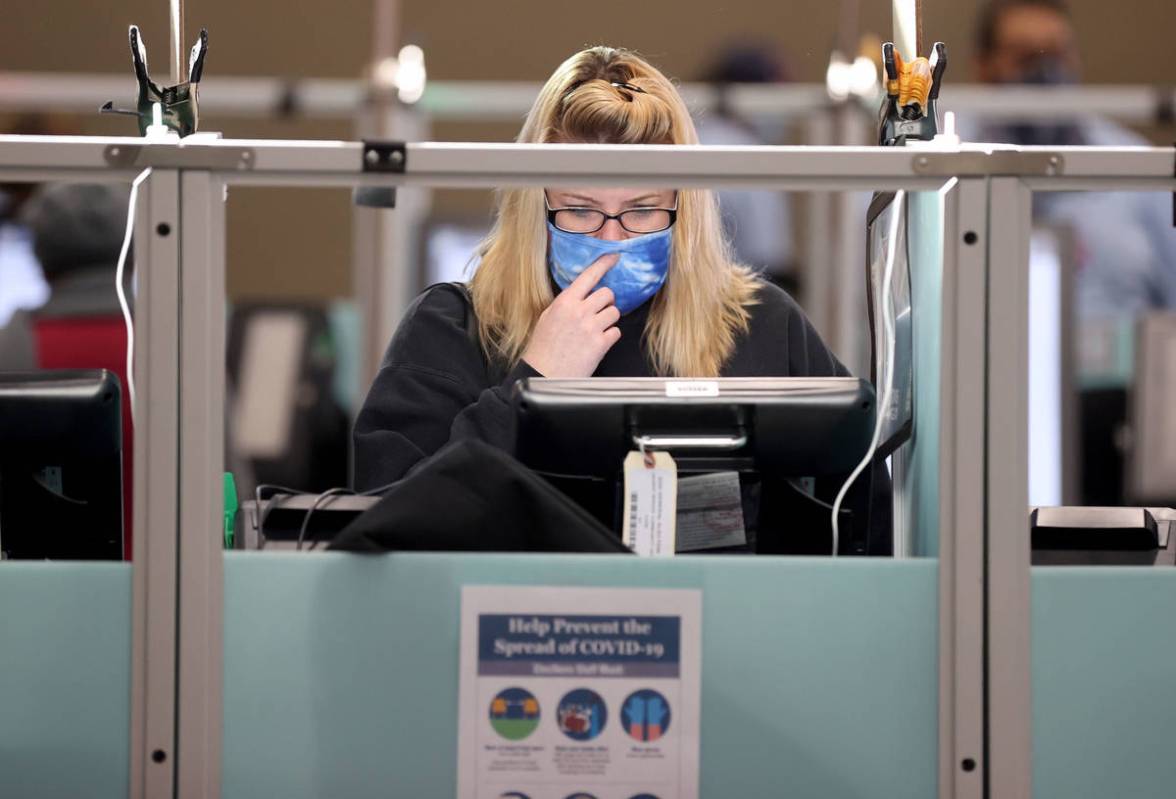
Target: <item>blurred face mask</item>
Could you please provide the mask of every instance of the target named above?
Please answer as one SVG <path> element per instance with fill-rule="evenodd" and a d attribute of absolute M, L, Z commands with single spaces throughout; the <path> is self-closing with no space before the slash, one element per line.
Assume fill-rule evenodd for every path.
<path fill-rule="evenodd" d="M 1080 127 L 1075 122 L 1065 121 L 1055 122 L 1043 121 L 1039 122 L 1025 122 L 1009 124 L 1001 128 L 1001 140 L 1014 144 L 1028 146 L 1079 146 L 1084 143 Z M 1051 86 L 1065 86 L 1078 84 L 1078 75 L 1061 57 L 1054 55 L 1042 55 L 1007 77 L 1003 82 L 1010 85 Z"/>
<path fill-rule="evenodd" d="M 548 262 L 551 275 L 561 290 L 565 289 L 589 266 L 603 255 L 618 253 L 619 261 L 605 275 L 595 288 L 608 287 L 614 292 L 616 308 L 623 314 L 627 314 L 649 300 L 663 286 L 668 273 L 672 228 L 619 241 L 599 239 L 591 235 L 565 232 L 548 222 L 549 235 Z"/>
<path fill-rule="evenodd" d="M 1004 82 L 1015 84 L 1045 86 L 1074 85 L 1078 83 L 1078 76 L 1062 56 L 1052 54 L 1043 54 L 1022 65 Z"/>

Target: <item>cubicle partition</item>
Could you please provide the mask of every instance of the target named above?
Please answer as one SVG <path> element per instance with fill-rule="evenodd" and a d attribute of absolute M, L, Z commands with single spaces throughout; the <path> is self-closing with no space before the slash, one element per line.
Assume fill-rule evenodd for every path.
<path fill-rule="evenodd" d="M 462 585 L 523 585 L 699 588 L 703 595 L 701 796 L 935 796 L 937 736 L 937 568 L 932 559 L 899 561 L 707 557 L 643 560 L 596 556 L 406 554 L 383 557 L 234 554 L 225 558 L 223 797 L 230 798 L 402 795 L 454 796 L 456 791 L 459 600 Z"/>
<path fill-rule="evenodd" d="M 1176 639 L 1165 617 L 1176 604 L 1176 570 L 1120 567 L 1032 568 L 1032 655 L 1033 789 L 1037 797 L 1067 796 L 1082 799 L 1116 796 L 1160 799 L 1171 795 L 1176 779 L 1176 762 L 1170 754 L 1176 731 L 1176 711 L 1170 689 L 1176 657 Z"/>
<path fill-rule="evenodd" d="M 132 566 L 128 563 L 29 563 L 7 562 L 0 564 L 0 703 L 0 794 L 6 797 L 127 796 L 130 783 L 130 717 Z"/>
<path fill-rule="evenodd" d="M 1078 641 L 1074 587 L 1050 572 L 1033 576 L 1033 617 L 1036 639 L 1030 671 L 1030 577 L 1026 523 L 1026 266 L 1030 189 L 1123 184 L 1173 190 L 1172 150 L 938 150 L 851 148 L 632 147 L 235 141 L 145 143 L 141 140 L 0 137 L 0 179 L 142 179 L 136 226 L 139 264 L 134 564 L 4 564 L 0 576 L 3 605 L 28 609 L 4 621 L 0 667 L 0 712 L 0 795 L 47 795 L 82 783 L 133 796 L 289 796 L 453 795 L 456 757 L 459 595 L 465 585 L 692 587 L 702 590 L 702 795 L 773 795 L 997 797 L 1057 794 L 1058 786 L 1135 785 L 1140 796 L 1167 786 L 1168 766 L 1132 757 L 1058 765 L 1058 754 L 1076 741 L 1095 746 L 1107 738 L 1068 723 L 1076 689 L 1098 668 L 1124 668 L 1122 661 L 1085 659 L 1071 678 L 1044 684 L 1041 672 L 1112 642 L 1124 652 L 1161 654 L 1140 625 L 1097 625 Z M 809 191 L 903 189 L 910 192 L 915 313 L 915 433 L 898 486 L 910 556 L 891 560 L 689 557 L 666 560 L 528 555 L 225 553 L 221 547 L 225 189 L 233 185 L 320 186 L 456 186 L 541 185 L 554 180 L 606 185 L 742 186 Z M 1176 586 L 1166 573 L 1110 572 L 1089 576 L 1153 602 Z M 1140 689 L 1115 682 L 1083 695 L 1087 708 L 1114 707 L 1128 723 Z M 1149 734 L 1170 735 L 1176 708 L 1157 685 L 1146 721 Z"/>

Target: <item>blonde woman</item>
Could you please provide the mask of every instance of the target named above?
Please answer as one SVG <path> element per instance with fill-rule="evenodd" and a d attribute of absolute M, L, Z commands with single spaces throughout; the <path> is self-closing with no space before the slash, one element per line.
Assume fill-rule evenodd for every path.
<path fill-rule="evenodd" d="M 410 308 L 395 335 L 357 421 L 355 432 L 355 482 L 362 489 L 388 484 L 449 442 L 474 438 L 509 452 L 513 447 L 512 384 L 523 377 L 656 376 L 832 376 L 846 373 L 789 295 L 731 260 L 713 193 L 695 189 L 641 189 L 553 186 L 504 190 L 499 194 L 495 227 L 479 249 L 480 261 L 469 285 L 443 284 L 428 288 Z M 578 53 L 560 65 L 541 91 L 518 137 L 522 143 L 698 144 L 693 122 L 677 90 L 659 71 L 630 51 L 596 46 Z"/>

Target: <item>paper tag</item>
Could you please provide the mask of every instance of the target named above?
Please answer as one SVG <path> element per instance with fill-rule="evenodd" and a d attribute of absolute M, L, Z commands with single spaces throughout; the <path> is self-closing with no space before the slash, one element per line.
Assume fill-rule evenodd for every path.
<path fill-rule="evenodd" d="M 665 396 L 678 398 L 685 397 L 719 397 L 719 385 L 717 381 L 693 381 L 673 380 L 665 383 Z"/>
<path fill-rule="evenodd" d="M 676 524 L 677 528 L 677 552 L 747 545 L 738 472 L 726 471 L 683 478 L 678 481 Z"/>
<path fill-rule="evenodd" d="M 624 494 L 625 498 L 622 541 L 638 555 L 672 556 L 675 551 L 675 534 L 677 479 L 677 466 L 668 452 L 629 452 L 624 461 Z M 647 464 L 647 458 L 652 461 L 652 465 Z"/>

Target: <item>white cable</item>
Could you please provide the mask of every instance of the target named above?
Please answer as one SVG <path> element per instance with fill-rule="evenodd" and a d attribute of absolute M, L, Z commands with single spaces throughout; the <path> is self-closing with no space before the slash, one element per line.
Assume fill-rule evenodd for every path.
<path fill-rule="evenodd" d="M 866 454 L 842 486 L 834 502 L 832 512 L 832 556 L 837 557 L 839 545 L 839 512 L 845 496 L 855 480 L 872 461 L 878 446 L 886 417 L 889 412 L 893 392 L 895 347 L 895 326 L 893 300 L 891 296 L 891 287 L 898 246 L 900 223 L 905 217 L 905 191 L 899 190 L 895 195 L 892 205 L 894 212 L 891 223 L 883 279 L 881 307 L 884 339 L 886 343 L 886 358 L 882 376 L 883 389 L 881 402 L 876 406 L 876 422 L 871 442 Z"/>
<path fill-rule="evenodd" d="M 135 422 L 136 400 L 134 377 L 134 324 L 124 286 L 125 265 L 133 235 L 138 187 L 151 174 L 151 168 L 147 167 L 132 182 L 128 203 L 128 212 L 124 238 L 120 252 L 116 272 L 116 291 L 127 334 L 126 372 L 127 386 L 131 412 L 132 428 Z"/>

